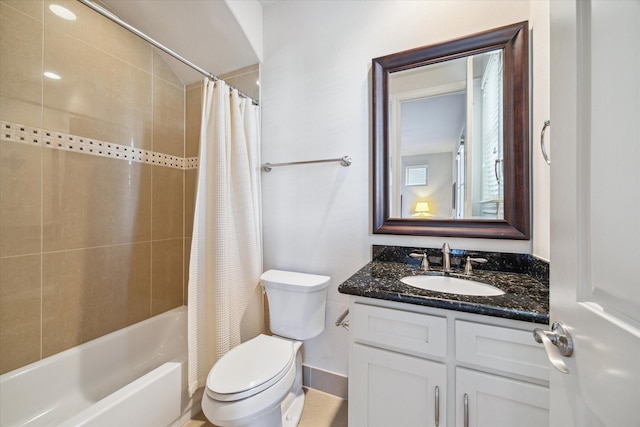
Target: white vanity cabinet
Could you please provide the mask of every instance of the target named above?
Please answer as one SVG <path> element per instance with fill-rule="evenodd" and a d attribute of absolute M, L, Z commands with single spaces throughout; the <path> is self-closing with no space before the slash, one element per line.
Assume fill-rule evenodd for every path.
<path fill-rule="evenodd" d="M 548 362 L 543 347 L 534 341 L 531 330 L 537 326 L 531 323 L 426 307 L 351 296 L 349 396 L 349 426 L 458 427 L 497 427 L 530 426 L 543 427 L 548 425 Z"/>

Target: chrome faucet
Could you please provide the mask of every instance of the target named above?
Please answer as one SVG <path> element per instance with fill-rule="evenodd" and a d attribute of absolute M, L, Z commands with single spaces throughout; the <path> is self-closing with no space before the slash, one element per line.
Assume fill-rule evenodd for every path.
<path fill-rule="evenodd" d="M 429 264 L 428 260 L 427 255 L 426 253 L 412 253 L 409 255 L 413 258 L 417 258 L 422 259 L 420 267 L 421 271 L 428 271 L 429 269 Z"/>
<path fill-rule="evenodd" d="M 450 255 L 451 252 L 449 244 L 445 242 L 442 247 L 443 261 L 443 270 L 446 274 L 447 273 L 451 272 Z"/>
<path fill-rule="evenodd" d="M 485 258 L 472 258 L 468 256 L 467 255 L 466 262 L 464 269 L 464 274 L 467 275 L 471 275 L 473 270 L 472 266 L 472 262 L 481 263 L 486 263 L 488 260 Z"/>

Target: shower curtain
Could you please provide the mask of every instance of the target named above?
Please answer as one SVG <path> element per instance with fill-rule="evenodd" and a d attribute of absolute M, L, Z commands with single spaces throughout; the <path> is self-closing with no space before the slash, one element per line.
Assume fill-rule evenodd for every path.
<path fill-rule="evenodd" d="M 198 178 L 194 224 L 190 260 L 188 292 L 189 395 L 204 386 L 209 371 L 215 362 L 227 351 L 262 332 L 264 328 L 263 302 L 259 278 L 262 271 L 262 254 L 259 142 L 259 108 L 246 98 L 241 98 L 235 89 L 230 92 L 226 82 L 206 79 L 204 85 Z"/>

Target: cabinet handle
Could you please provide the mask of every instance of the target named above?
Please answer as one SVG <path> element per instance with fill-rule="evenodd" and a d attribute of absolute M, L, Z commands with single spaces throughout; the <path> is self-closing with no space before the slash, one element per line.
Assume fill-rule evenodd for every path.
<path fill-rule="evenodd" d="M 469 427 L 469 413 L 468 398 L 468 394 L 465 393 L 464 396 L 464 427 Z"/>
<path fill-rule="evenodd" d="M 545 120 L 544 125 L 541 132 L 540 139 L 540 143 L 542 154 L 546 163 L 550 166 L 550 159 L 548 154 L 547 153 L 544 141 L 544 137 L 546 129 L 550 126 L 550 120 Z"/>
<path fill-rule="evenodd" d="M 435 388 L 435 427 L 438 427 L 439 425 L 439 388 L 437 385 Z"/>

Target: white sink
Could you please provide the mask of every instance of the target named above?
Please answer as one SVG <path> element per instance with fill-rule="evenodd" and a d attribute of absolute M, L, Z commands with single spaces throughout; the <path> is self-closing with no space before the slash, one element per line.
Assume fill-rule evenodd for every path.
<path fill-rule="evenodd" d="M 448 276 L 437 276 L 420 275 L 416 276 L 408 276 L 399 280 L 406 284 L 417 288 L 439 292 L 463 295 L 482 296 L 492 296 L 503 295 L 505 292 L 493 286 L 475 281 L 456 278 Z"/>

